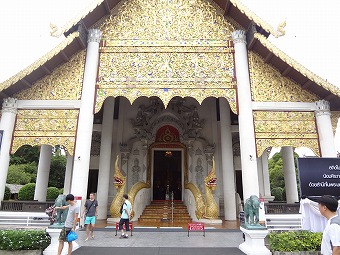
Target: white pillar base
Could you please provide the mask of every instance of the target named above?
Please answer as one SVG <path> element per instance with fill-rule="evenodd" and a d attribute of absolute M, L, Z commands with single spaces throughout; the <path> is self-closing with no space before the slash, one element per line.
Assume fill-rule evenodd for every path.
<path fill-rule="evenodd" d="M 222 224 L 222 220 L 220 219 L 199 219 L 198 221 L 203 223 L 210 224 Z"/>
<path fill-rule="evenodd" d="M 268 233 L 268 229 L 262 230 L 248 230 L 240 226 L 240 230 L 245 234 L 245 242 L 239 245 L 239 249 L 243 252 L 248 255 L 270 255 L 272 254 L 268 248 L 264 245 L 264 240 Z"/>
<path fill-rule="evenodd" d="M 260 197 L 263 198 L 265 202 L 273 201 L 275 198 L 275 196 L 264 196 Z"/>
<path fill-rule="evenodd" d="M 59 240 L 58 240 L 61 230 L 62 229 L 57 229 L 47 228 L 46 231 L 51 237 L 51 243 L 43 252 L 44 255 L 54 255 L 58 253 Z M 68 244 L 66 241 L 64 244 L 64 247 L 61 254 L 63 255 L 67 255 L 68 253 Z M 71 251 L 74 251 L 80 247 L 74 240 L 73 242 L 73 250 Z"/>
<path fill-rule="evenodd" d="M 116 223 L 120 221 L 120 218 L 107 218 L 107 223 Z"/>

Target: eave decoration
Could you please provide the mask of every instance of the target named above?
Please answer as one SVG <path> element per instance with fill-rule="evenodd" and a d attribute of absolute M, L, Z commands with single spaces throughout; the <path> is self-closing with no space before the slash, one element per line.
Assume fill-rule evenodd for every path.
<path fill-rule="evenodd" d="M 228 101 L 233 112 L 237 113 L 236 100 L 236 82 L 234 78 L 234 51 L 230 36 L 231 32 L 235 30 L 234 26 L 226 21 L 221 10 L 207 1 L 196 0 L 192 1 L 181 0 L 177 1 L 155 1 L 131 0 L 123 3 L 118 10 L 103 22 L 99 29 L 103 32 L 102 43 L 100 49 L 100 68 L 99 66 L 95 111 L 99 111 L 105 99 L 109 96 L 125 96 L 131 103 L 137 98 L 143 96 L 149 97 L 154 96 L 159 97 L 166 107 L 173 97 L 193 97 L 200 103 L 207 97 L 225 97 Z"/>
<path fill-rule="evenodd" d="M 274 147 L 292 146 L 297 148 L 302 147 L 310 148 L 317 156 L 320 156 L 317 131 L 314 112 L 280 112 L 254 111 L 253 113 L 255 130 L 255 136 L 258 158 L 267 148 Z"/>
<path fill-rule="evenodd" d="M 13 139 L 12 148 L 11 150 L 13 154 L 17 149 L 23 145 L 31 145 L 31 146 L 44 144 L 53 146 L 58 145 L 63 145 L 70 155 L 73 155 L 77 125 L 79 110 L 18 110 L 17 115 L 17 119 Z"/>

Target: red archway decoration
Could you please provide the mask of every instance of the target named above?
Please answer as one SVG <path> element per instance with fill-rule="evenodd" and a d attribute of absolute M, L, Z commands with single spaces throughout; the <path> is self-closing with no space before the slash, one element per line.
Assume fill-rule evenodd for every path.
<path fill-rule="evenodd" d="M 155 142 L 169 143 L 180 142 L 179 135 L 179 131 L 174 127 L 170 125 L 166 125 L 160 128 L 159 128 L 156 134 L 156 138 Z"/>

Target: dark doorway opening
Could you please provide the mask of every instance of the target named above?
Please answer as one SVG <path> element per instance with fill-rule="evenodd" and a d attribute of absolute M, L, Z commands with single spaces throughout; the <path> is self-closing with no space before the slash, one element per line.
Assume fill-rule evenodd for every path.
<path fill-rule="evenodd" d="M 98 174 L 99 170 L 97 169 L 91 169 L 89 170 L 88 185 L 87 194 L 87 198 L 89 198 L 89 194 L 92 192 L 97 193 L 98 179 Z"/>
<path fill-rule="evenodd" d="M 160 150 L 162 151 L 154 151 L 153 174 L 153 200 L 160 200 L 171 199 L 172 191 L 174 195 L 174 200 L 182 200 L 182 168 L 181 151 Z"/>
<path fill-rule="evenodd" d="M 243 193 L 242 178 L 242 171 L 237 170 L 236 172 L 235 170 L 236 176 L 236 190 L 237 192 L 240 196 L 241 200 L 243 200 Z"/>

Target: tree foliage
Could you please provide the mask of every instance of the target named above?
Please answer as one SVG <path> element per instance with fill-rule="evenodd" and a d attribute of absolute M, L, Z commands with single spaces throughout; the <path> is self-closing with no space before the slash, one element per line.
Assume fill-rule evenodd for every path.
<path fill-rule="evenodd" d="M 52 187 L 63 188 L 64 184 L 65 173 L 66 167 L 66 157 L 62 155 L 56 155 L 52 157 L 51 161 L 51 165 L 49 178 L 49 182 L 48 186 Z"/>
<path fill-rule="evenodd" d="M 11 195 L 11 192 L 9 187 L 5 186 L 4 199 L 5 200 L 9 200 Z"/>
<path fill-rule="evenodd" d="M 16 184 L 36 183 L 37 172 L 40 152 L 38 146 L 34 146 L 24 145 L 17 150 L 11 157 L 10 162 L 10 166 L 8 172 L 7 183 Z M 52 187 L 63 188 L 64 184 L 64 179 L 66 167 L 66 158 L 63 154 L 63 147 L 58 145 L 52 148 L 52 154 L 48 186 Z"/>
<path fill-rule="evenodd" d="M 35 187 L 35 183 L 29 183 L 25 185 L 19 190 L 18 197 L 19 200 L 26 200 L 33 201 L 34 199 Z"/>
<path fill-rule="evenodd" d="M 281 152 L 276 152 L 268 161 L 268 165 L 270 177 L 271 192 L 274 197 L 275 195 L 275 201 L 282 201 L 286 200 L 286 196 L 285 185 L 283 167 L 283 162 Z M 298 154 L 294 152 L 294 156 L 295 168 L 297 174 L 297 162 Z M 300 189 L 297 186 L 298 190 Z"/>
<path fill-rule="evenodd" d="M 38 164 L 39 160 L 39 154 L 40 156 L 39 147 L 37 146 L 23 145 L 13 154 L 11 155 L 10 160 L 10 165 L 15 164 L 24 164 L 34 162 L 37 164 Z"/>
<path fill-rule="evenodd" d="M 30 162 L 32 163 L 15 165 L 10 165 L 8 171 L 6 183 L 13 184 L 19 184 L 24 185 L 31 182 L 34 183 L 36 180 L 36 175 L 37 167 L 35 162 Z"/>
<path fill-rule="evenodd" d="M 54 200 L 59 196 L 57 195 L 62 194 L 58 188 L 54 187 L 48 187 L 47 190 L 47 194 L 46 199 L 49 200 Z"/>

